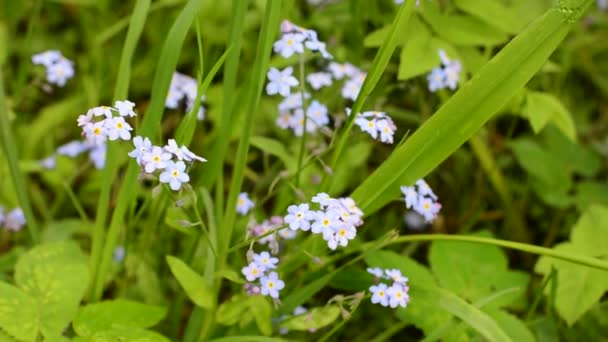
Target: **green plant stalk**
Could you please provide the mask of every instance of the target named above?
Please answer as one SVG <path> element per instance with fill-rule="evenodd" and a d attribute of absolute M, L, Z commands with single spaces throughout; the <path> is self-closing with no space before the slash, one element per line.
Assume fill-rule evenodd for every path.
<path fill-rule="evenodd" d="M 305 97 L 306 90 L 305 87 L 306 76 L 305 73 L 304 56 L 300 54 L 299 63 L 299 70 L 300 88 L 300 92 L 302 100 L 302 108 L 304 117 L 303 126 L 303 132 L 301 140 L 298 158 L 297 169 L 295 177 L 295 184 L 296 188 L 299 188 L 300 174 L 302 170 L 302 164 L 306 150 L 307 130 L 308 115 L 307 114 L 307 103 Z"/>
<path fill-rule="evenodd" d="M 163 45 L 154 78 L 150 105 L 144 117 L 138 130 L 139 135 L 150 137 L 154 137 L 160 132 L 160 128 L 165 100 L 172 74 L 175 69 L 180 51 L 188 31 L 194 19 L 200 10 L 203 2 L 196 0 L 189 0 L 172 26 Z M 119 192 L 116 206 L 111 218 L 110 225 L 106 238 L 98 271 L 94 279 L 91 301 L 97 301 L 101 298 L 107 274 L 112 258 L 113 250 L 117 241 L 125 212 L 135 196 L 138 185 L 137 178 L 140 168 L 132 159 L 128 166 L 122 186 Z"/>
<path fill-rule="evenodd" d="M 223 88 L 223 95 L 222 114 L 218 120 L 219 132 L 216 143 L 214 144 L 207 168 L 209 170 L 203 178 L 203 187 L 210 188 L 217 179 L 215 204 L 216 216 L 221 217 L 223 213 L 224 197 L 224 184 L 223 167 L 226 153 L 231 135 L 231 127 L 233 127 L 234 107 L 234 97 L 236 90 L 237 75 L 242 47 L 242 40 L 244 28 L 245 15 L 249 1 L 239 0 L 234 0 L 233 2 L 229 34 L 225 49 L 230 49 L 227 55 L 224 67 Z"/>
<path fill-rule="evenodd" d="M 23 211 L 26 221 L 26 226 L 33 244 L 38 244 L 40 240 L 39 233 L 39 227 L 33 213 L 26 186 L 25 177 L 19 167 L 17 144 L 13 135 L 9 117 L 9 112 L 6 105 L 2 69 L 0 66 L 0 133 L 2 146 L 7 160 L 12 180 L 20 206 Z"/>
<path fill-rule="evenodd" d="M 454 95 L 401 146 L 395 149 L 386 161 L 356 189 L 352 196 L 362 210 L 369 215 L 382 207 L 399 195 L 399 185 L 410 184 L 426 175 L 465 142 L 516 94 L 538 71 L 561 42 L 592 1 L 588 0 L 581 0 L 580 9 L 564 11 L 560 8 L 549 9 L 543 16 L 532 23 L 506 46 Z"/>
<path fill-rule="evenodd" d="M 102 185 L 97 207 L 95 218 L 95 224 L 93 232 L 90 263 L 91 275 L 92 273 L 91 281 L 94 282 L 98 271 L 98 266 L 101 262 L 101 254 L 104 241 L 104 237 L 111 194 L 113 186 L 119 167 L 117 158 L 112 158 L 118 151 L 118 147 L 113 144 L 108 144 L 106 155 L 111 157 L 106 158 L 106 164 L 102 173 Z M 143 29 L 150 4 L 150 0 L 138 0 L 135 5 L 126 38 L 124 43 L 119 65 L 116 84 L 113 97 L 114 101 L 127 99 L 130 80 L 132 58 Z"/>
<path fill-rule="evenodd" d="M 374 89 L 387 66 L 402 36 L 406 30 L 414 9 L 416 0 L 408 0 L 400 8 L 391 26 L 391 30 L 374 58 L 372 65 L 352 108 L 351 114 L 346 120 L 344 129 L 339 139 L 331 159 L 330 167 L 332 170 L 336 167 L 348 139 L 357 114 L 361 111 L 366 100 Z M 321 190 L 327 190 L 330 178 L 325 174 L 321 186 Z"/>

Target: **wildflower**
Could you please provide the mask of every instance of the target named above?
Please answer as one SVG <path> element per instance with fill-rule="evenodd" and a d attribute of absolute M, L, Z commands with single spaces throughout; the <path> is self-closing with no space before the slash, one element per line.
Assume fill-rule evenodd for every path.
<path fill-rule="evenodd" d="M 79 140 L 75 140 L 60 146 L 57 148 L 56 153 L 60 155 L 64 155 L 73 158 L 86 151 L 91 147 L 84 142 Z"/>
<path fill-rule="evenodd" d="M 386 271 L 385 269 L 386 276 L 394 281 L 394 282 L 399 283 L 406 283 L 408 280 L 408 278 L 404 277 L 398 269 L 387 269 Z"/>
<path fill-rule="evenodd" d="M 391 144 L 393 143 L 393 137 L 396 127 L 390 118 L 386 119 L 378 120 L 376 124 L 377 130 L 380 134 L 380 138 L 381 142 Z"/>
<path fill-rule="evenodd" d="M 418 193 L 415 188 L 414 186 L 401 186 L 400 188 L 405 197 L 406 207 L 408 208 L 412 208 L 416 206 L 417 206 L 418 200 Z"/>
<path fill-rule="evenodd" d="M 174 155 L 180 161 L 184 159 L 183 151 L 181 150 L 174 139 L 169 139 L 167 145 L 163 147 L 166 151 Z"/>
<path fill-rule="evenodd" d="M 386 289 L 386 293 L 390 296 L 389 304 L 391 308 L 396 308 L 397 306 L 406 307 L 409 301 L 409 296 L 407 292 L 408 287 L 398 283 L 394 283 L 390 288 Z"/>
<path fill-rule="evenodd" d="M 169 183 L 171 189 L 175 191 L 179 190 L 183 183 L 187 183 L 189 181 L 189 177 L 185 170 L 186 166 L 183 161 L 179 161 L 175 162 L 170 160 L 166 162 L 166 166 L 164 172 L 161 173 L 159 177 L 159 181 L 163 183 Z"/>
<path fill-rule="evenodd" d="M 449 88 L 453 90 L 457 87 L 461 70 L 461 65 L 459 61 L 455 60 L 450 60 L 444 50 L 439 50 L 439 54 L 442 65 L 433 69 L 431 73 L 427 77 L 429 83 L 428 87 L 431 92 L 434 92 L 439 89 Z"/>
<path fill-rule="evenodd" d="M 377 278 L 384 278 L 384 270 L 378 267 L 374 268 L 367 268 L 367 272 L 373 275 Z"/>
<path fill-rule="evenodd" d="M 282 111 L 276 121 L 277 125 L 278 126 L 283 129 L 287 129 L 291 126 L 292 117 L 291 113 L 288 111 L 284 111 L 283 113 Z"/>
<path fill-rule="evenodd" d="M 242 268 L 242 272 L 245 276 L 247 280 L 251 282 L 263 276 L 263 272 L 264 270 L 259 264 L 255 262 L 251 262 L 248 266 Z"/>
<path fill-rule="evenodd" d="M 376 139 L 378 135 L 378 129 L 376 125 L 376 121 L 374 120 L 369 120 L 362 116 L 358 116 L 355 120 L 355 124 L 360 127 L 360 128 L 363 132 L 367 132 L 373 139 Z"/>
<path fill-rule="evenodd" d="M 415 184 L 418 188 L 418 193 L 422 196 L 429 196 L 434 200 L 438 199 L 437 198 L 437 197 L 433 192 L 429 185 L 422 179 L 418 179 Z"/>
<path fill-rule="evenodd" d="M 116 101 L 114 106 L 118 112 L 120 116 L 126 116 L 133 117 L 136 115 L 133 109 L 135 105 L 136 104 L 130 101 L 126 100 L 124 101 Z"/>
<path fill-rule="evenodd" d="M 246 192 L 241 192 L 238 197 L 237 202 L 237 212 L 241 214 L 242 215 L 246 215 L 254 206 L 254 202 L 251 200 Z"/>
<path fill-rule="evenodd" d="M 302 54 L 304 51 L 304 47 L 303 43 L 306 37 L 301 33 L 288 33 L 282 35 L 281 39 L 273 44 L 273 50 L 277 53 L 279 53 L 282 57 L 287 58 L 291 57 L 294 53 L 298 54 Z"/>
<path fill-rule="evenodd" d="M 140 135 L 133 138 L 134 150 L 128 153 L 129 156 L 136 159 L 138 165 L 142 165 L 142 158 L 144 154 L 151 150 L 152 146 L 151 141 L 147 137 L 143 139 Z"/>
<path fill-rule="evenodd" d="M 432 222 L 437 216 L 441 208 L 441 204 L 437 202 L 437 197 L 427 183 L 422 179 L 416 181 L 415 186 L 401 186 L 400 188 L 405 198 L 406 208 L 408 209 L 412 209 L 424 217 L 426 222 Z"/>
<path fill-rule="evenodd" d="M 327 114 L 328 111 L 326 106 L 315 100 L 310 103 L 307 109 L 306 115 L 311 119 L 318 125 L 321 126 L 325 125 L 329 123 L 329 118 Z"/>
<path fill-rule="evenodd" d="M 119 138 L 123 140 L 130 140 L 131 136 L 130 132 L 132 128 L 124 119 L 123 117 L 114 117 L 104 120 L 106 125 L 106 133 L 110 141 L 117 140 Z"/>
<path fill-rule="evenodd" d="M 107 130 L 105 120 L 103 120 L 98 122 L 86 124 L 83 128 L 84 133 L 88 141 L 92 143 L 97 145 L 105 143 L 107 139 Z"/>
<path fill-rule="evenodd" d="M 118 247 L 117 245 L 113 252 L 113 260 L 115 263 L 119 263 L 123 261 L 125 257 L 126 252 L 124 246 L 119 245 Z"/>
<path fill-rule="evenodd" d="M 104 117 L 109 118 L 113 117 L 111 107 L 105 106 L 100 106 L 92 108 L 89 111 L 95 116 L 106 116 Z"/>
<path fill-rule="evenodd" d="M 152 173 L 158 169 L 164 169 L 167 165 L 171 158 L 171 154 L 167 153 L 161 148 L 157 146 L 153 146 L 151 151 L 145 152 L 142 156 L 142 162 L 144 165 L 144 169 L 146 173 Z"/>
<path fill-rule="evenodd" d="M 327 230 L 323 231 L 323 237 L 328 243 L 328 247 L 334 251 L 338 245 L 343 247 L 347 246 L 348 242 L 356 237 L 356 230 L 354 226 L 345 224 L 341 224 L 339 225 L 335 225 Z"/>
<path fill-rule="evenodd" d="M 296 78 L 292 75 L 293 71 L 293 67 L 288 67 L 281 71 L 281 70 L 275 68 L 271 68 L 268 72 L 267 76 L 270 82 L 267 84 L 266 89 L 268 95 L 280 94 L 281 96 L 285 97 L 289 96 L 291 92 L 290 88 L 298 85 L 299 83 Z"/>
<path fill-rule="evenodd" d="M 51 155 L 51 156 L 39 161 L 39 165 L 46 169 L 51 170 L 55 168 L 56 166 L 56 157 L 55 155 Z"/>
<path fill-rule="evenodd" d="M 207 160 L 191 152 L 185 145 L 180 148 L 182 152 L 183 158 L 186 161 L 191 162 L 195 160 L 199 161 L 200 162 L 206 162 Z"/>
<path fill-rule="evenodd" d="M 74 69 L 73 62 L 64 57 L 58 50 L 49 50 L 32 56 L 32 63 L 39 65 L 43 65 L 46 69 L 46 76 L 48 84 L 54 84 L 62 88 L 75 74 Z"/>
<path fill-rule="evenodd" d="M 275 257 L 272 257 L 269 252 L 264 251 L 259 254 L 254 254 L 253 259 L 255 263 L 260 266 L 263 270 L 275 269 L 279 260 Z"/>
<path fill-rule="evenodd" d="M 269 295 L 273 298 L 277 299 L 279 296 L 279 291 L 284 288 L 285 284 L 282 280 L 278 278 L 278 274 L 276 272 L 272 272 L 267 276 L 261 277 L 260 282 L 262 286 L 261 289 L 261 293 L 264 295 Z"/>
<path fill-rule="evenodd" d="M 345 77 L 353 78 L 355 76 L 361 73 L 361 71 L 350 63 L 344 63 L 342 64 L 334 62 L 331 62 L 328 67 L 330 72 L 335 79 L 339 80 Z"/>
<path fill-rule="evenodd" d="M 306 77 L 307 81 L 314 90 L 318 90 L 326 86 L 331 86 L 332 82 L 331 74 L 324 72 L 318 72 L 316 73 L 311 73 Z"/>
<path fill-rule="evenodd" d="M 374 285 L 370 286 L 370 291 L 372 294 L 371 302 L 375 304 L 379 304 L 385 307 L 389 305 L 389 297 L 387 293 L 387 289 L 388 289 L 386 284 L 380 283 L 382 284 Z"/>
<path fill-rule="evenodd" d="M 301 108 L 303 103 L 302 98 L 302 93 L 300 92 L 296 92 L 298 93 L 291 94 L 284 99 L 279 105 L 278 108 L 280 112 Z M 310 94 L 306 93 L 304 93 L 304 97 L 305 99 L 310 98 Z"/>
<path fill-rule="evenodd" d="M 4 227 L 8 230 L 16 232 L 20 230 L 26 223 L 25 217 L 23 212 L 21 208 L 16 208 L 9 212 L 8 212 L 4 218 Z"/>
<path fill-rule="evenodd" d="M 314 196 L 311 200 L 313 203 L 317 203 L 321 205 L 323 207 L 325 207 L 329 205 L 333 199 L 326 193 L 321 192 Z"/>
<path fill-rule="evenodd" d="M 299 205 L 292 205 L 288 207 L 288 215 L 284 219 L 285 223 L 289 224 L 290 229 L 295 230 L 300 229 L 304 231 L 308 231 L 311 225 L 310 222 L 313 219 L 314 215 L 310 210 L 308 204 L 304 203 Z"/>
<path fill-rule="evenodd" d="M 185 99 L 186 111 L 190 111 L 194 106 L 196 101 L 204 101 L 206 96 L 202 95 L 200 99 L 197 98 L 198 92 L 198 85 L 196 80 L 191 77 L 174 71 L 167 96 L 165 100 L 165 108 L 177 109 L 181 101 Z M 204 120 L 205 109 L 201 104 L 197 113 L 197 120 Z"/>
<path fill-rule="evenodd" d="M 96 145 L 92 147 L 89 154 L 89 158 L 93 164 L 96 169 L 102 169 L 105 165 L 106 155 L 107 149 L 107 145 L 103 144 L 101 145 Z"/>
<path fill-rule="evenodd" d="M 350 79 L 344 85 L 341 91 L 342 96 L 346 99 L 351 99 L 349 100 L 355 101 L 361 89 L 362 84 L 358 80 Z"/>

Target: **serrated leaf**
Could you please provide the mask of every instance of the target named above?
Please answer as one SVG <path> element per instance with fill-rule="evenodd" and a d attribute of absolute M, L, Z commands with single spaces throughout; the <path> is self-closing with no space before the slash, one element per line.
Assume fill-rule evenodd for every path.
<path fill-rule="evenodd" d="M 257 327 L 263 335 L 268 336 L 272 334 L 272 324 L 271 320 L 272 312 L 272 306 L 265 297 L 260 295 L 251 296 L 248 301 L 249 309 L 253 315 L 255 319 Z"/>
<path fill-rule="evenodd" d="M 181 286 L 184 290 L 189 298 L 196 304 L 204 308 L 211 308 L 213 304 L 213 300 L 211 292 L 204 279 L 181 260 L 172 256 L 167 256 L 167 261 L 170 267 L 172 273 L 176 278 Z"/>
<path fill-rule="evenodd" d="M 608 272 L 580 266 L 574 264 L 545 257 L 541 257 L 535 267 L 535 271 L 547 275 L 551 272 L 552 267 L 558 270 L 555 300 L 555 306 L 559 314 L 569 325 L 573 324 L 602 297 L 608 289 Z M 601 206 L 590 206 L 572 229 L 571 242 L 559 244 L 553 248 L 557 251 L 568 252 L 582 255 L 605 258 L 607 254 L 608 238 L 608 208 Z M 550 295 L 550 287 L 545 290 L 545 295 Z"/>
<path fill-rule="evenodd" d="M 34 341 L 38 335 L 39 328 L 38 315 L 38 304 L 35 300 L 18 288 L 0 281 L 0 328 L 12 336 L 19 340 L 26 341 Z"/>
<path fill-rule="evenodd" d="M 74 242 L 64 241 L 39 245 L 21 256 L 16 266 L 15 282 L 22 290 L 32 298 L 40 302 L 37 315 L 39 317 L 40 331 L 44 336 L 57 336 L 62 334 L 64 330 L 75 315 L 85 291 L 89 280 L 88 269 L 84 258 L 78 246 Z"/>
<path fill-rule="evenodd" d="M 508 270 L 508 262 L 503 250 L 496 246 L 450 241 L 434 241 L 429 251 L 429 261 L 431 269 L 443 287 L 452 291 L 461 297 L 473 302 L 480 300 L 498 291 L 511 288 L 518 288 L 520 289 L 490 304 L 491 307 L 499 307 L 513 303 L 524 298 L 530 276 L 522 272 L 516 272 Z M 475 235 L 488 236 L 491 234 L 483 233 Z"/>
<path fill-rule="evenodd" d="M 314 308 L 303 314 L 291 318 L 282 323 L 281 322 L 281 327 L 293 330 L 304 331 L 312 329 L 316 330 L 332 324 L 340 315 L 340 308 L 335 305 L 329 305 L 324 307 Z"/>
<path fill-rule="evenodd" d="M 569 138 L 573 141 L 576 141 L 576 129 L 570 112 L 554 95 L 540 92 L 528 91 L 526 98 L 526 105 L 524 109 L 524 115 L 529 119 L 533 129 L 537 134 L 550 122 L 554 124 Z"/>
<path fill-rule="evenodd" d="M 166 315 L 166 309 L 162 307 L 134 302 L 121 299 L 106 301 L 100 303 L 90 304 L 81 308 L 73 323 L 74 330 L 81 336 L 91 336 L 95 334 L 110 330 L 115 327 L 121 327 L 137 329 L 151 327 L 158 323 Z"/>

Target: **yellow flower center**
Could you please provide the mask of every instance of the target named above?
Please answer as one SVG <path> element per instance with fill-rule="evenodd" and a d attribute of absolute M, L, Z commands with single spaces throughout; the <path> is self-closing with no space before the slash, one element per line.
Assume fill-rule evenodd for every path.
<path fill-rule="evenodd" d="M 120 122 L 119 121 L 116 125 L 116 128 L 121 129 L 123 128 L 123 124 Z"/>
<path fill-rule="evenodd" d="M 345 236 L 346 235 L 346 231 L 343 229 L 342 228 L 339 232 L 340 237 L 341 236 Z"/>
<path fill-rule="evenodd" d="M 158 156 L 154 156 L 153 159 L 154 162 L 159 162 L 160 161 L 160 157 Z"/>
<path fill-rule="evenodd" d="M 430 208 L 430 204 L 428 203 L 426 203 L 423 205 L 425 210 L 431 209 Z"/>
<path fill-rule="evenodd" d="M 93 133 L 96 135 L 101 135 L 101 129 L 97 127 L 95 129 L 94 127 Z"/>
<path fill-rule="evenodd" d="M 288 46 L 292 46 L 294 43 L 293 39 L 288 39 L 287 42 L 286 42 Z"/>
<path fill-rule="evenodd" d="M 328 226 L 330 224 L 330 220 L 326 219 L 325 218 L 322 222 L 324 226 Z"/>
<path fill-rule="evenodd" d="M 172 171 L 172 176 L 175 177 L 177 177 L 179 174 L 179 172 L 175 170 Z"/>
<path fill-rule="evenodd" d="M 274 288 L 275 285 L 273 281 L 268 281 L 267 283 L 267 287 L 271 289 Z"/>
<path fill-rule="evenodd" d="M 379 290 L 377 294 L 381 297 L 384 297 L 385 293 L 385 292 L 381 290 L 380 292 Z"/>

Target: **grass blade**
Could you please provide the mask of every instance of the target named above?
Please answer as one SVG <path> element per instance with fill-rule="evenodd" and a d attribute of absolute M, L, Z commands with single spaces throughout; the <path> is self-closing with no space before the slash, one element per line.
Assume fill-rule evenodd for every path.
<path fill-rule="evenodd" d="M 580 1 L 581 6 L 575 10 L 571 9 L 553 8 L 549 10 L 509 43 L 505 48 L 483 67 L 475 77 L 465 85 L 403 144 L 394 151 L 391 155 L 352 195 L 368 216 L 399 195 L 399 185 L 411 184 L 428 173 L 466 141 L 522 88 L 542 66 L 590 4 L 592 0 Z"/>

